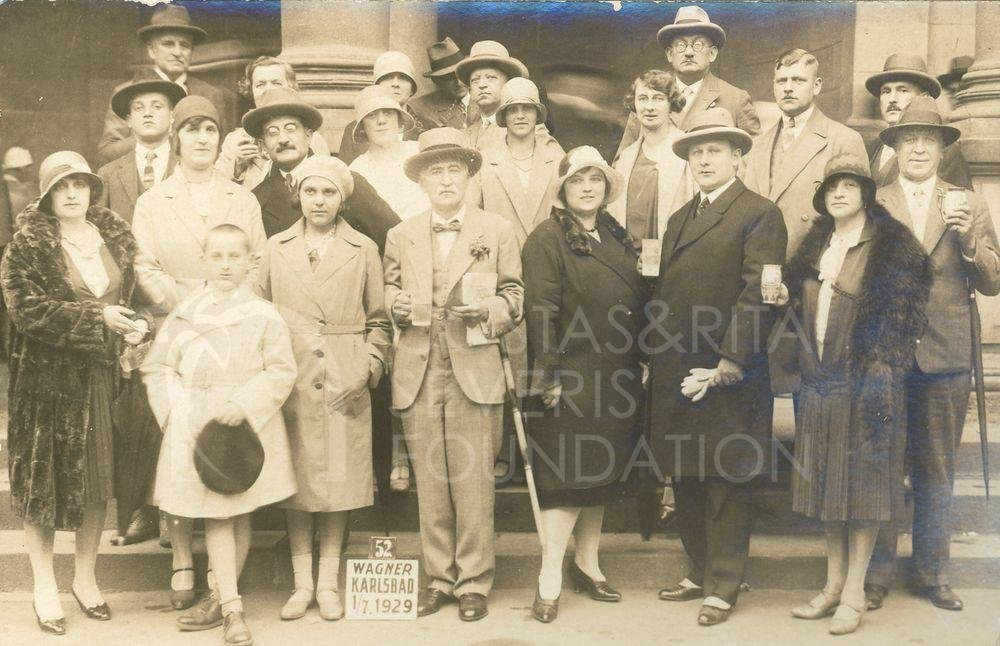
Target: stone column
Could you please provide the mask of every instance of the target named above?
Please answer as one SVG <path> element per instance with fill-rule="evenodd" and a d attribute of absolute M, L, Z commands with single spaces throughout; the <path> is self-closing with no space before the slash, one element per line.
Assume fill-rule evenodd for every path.
<path fill-rule="evenodd" d="M 353 119 L 354 98 L 361 88 L 371 84 L 374 59 L 381 53 L 391 49 L 402 50 L 412 58 L 419 74 L 427 65 L 425 48 L 436 39 L 436 9 L 433 3 L 419 3 L 384 1 L 329 2 L 325 0 L 296 0 L 281 3 L 282 37 L 282 57 L 295 67 L 303 97 L 323 112 L 324 122 L 321 131 L 333 151 L 338 149 L 344 127 Z"/>

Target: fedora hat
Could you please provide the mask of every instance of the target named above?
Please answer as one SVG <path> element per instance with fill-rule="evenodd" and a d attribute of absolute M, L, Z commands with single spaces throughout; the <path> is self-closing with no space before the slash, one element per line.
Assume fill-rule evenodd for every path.
<path fill-rule="evenodd" d="M 959 56 L 951 59 L 950 64 L 949 71 L 944 74 L 938 76 L 937 79 L 944 88 L 960 82 L 962 78 L 974 62 L 974 58 L 970 56 Z"/>
<path fill-rule="evenodd" d="M 268 90 L 262 95 L 256 108 L 246 113 L 242 120 L 242 126 L 251 136 L 258 139 L 262 138 L 263 127 L 266 121 L 278 116 L 294 116 L 300 118 L 304 126 L 310 130 L 315 131 L 322 125 L 323 119 L 322 115 L 318 110 L 301 99 L 300 94 L 294 89 L 283 87 L 275 87 Z"/>
<path fill-rule="evenodd" d="M 412 61 L 409 56 L 400 51 L 386 51 L 379 55 L 376 59 L 373 66 L 373 75 L 374 83 L 378 83 L 383 77 L 393 73 L 400 73 L 408 77 L 413 85 L 414 93 L 417 89 L 416 75 Z"/>
<path fill-rule="evenodd" d="M 547 117 L 547 108 L 540 102 L 539 91 L 535 83 L 524 77 L 515 77 L 506 82 L 502 89 L 501 96 L 501 103 L 496 112 L 496 123 L 501 127 L 506 127 L 506 120 L 505 113 L 507 108 L 516 105 L 530 105 L 536 108 L 538 115 L 537 123 L 544 123 Z"/>
<path fill-rule="evenodd" d="M 140 69 L 132 80 L 116 89 L 111 98 L 112 111 L 122 119 L 126 119 L 129 113 L 131 101 L 138 95 L 146 93 L 159 93 L 165 95 L 170 103 L 171 110 L 182 99 L 187 95 L 185 89 L 176 83 L 162 79 L 151 68 L 145 67 Z"/>
<path fill-rule="evenodd" d="M 482 159 L 480 152 L 467 146 L 465 135 L 459 130 L 449 127 L 429 129 L 419 135 L 418 142 L 419 152 L 407 159 L 404 163 L 404 171 L 408 178 L 415 182 L 419 180 L 420 172 L 429 165 L 447 159 L 457 159 L 466 164 L 470 175 L 475 175 L 481 167 Z"/>
<path fill-rule="evenodd" d="M 696 34 L 703 34 L 710 38 L 717 48 L 721 49 L 725 43 L 726 37 L 724 30 L 719 25 L 712 23 L 706 11 L 699 6 L 685 6 L 678 9 L 673 23 L 664 26 L 657 32 L 657 39 L 662 48 L 667 48 L 671 39 L 679 35 Z"/>
<path fill-rule="evenodd" d="M 430 78 L 444 76 L 454 73 L 458 63 L 462 61 L 465 57 L 454 41 L 449 37 L 445 37 L 444 40 L 438 42 L 431 45 L 427 48 L 427 53 L 430 67 L 430 71 L 424 73 L 423 75 Z"/>
<path fill-rule="evenodd" d="M 362 89 L 355 101 L 355 122 L 352 132 L 352 138 L 356 144 L 367 137 L 362 122 L 364 118 L 376 111 L 384 109 L 395 110 L 399 115 L 399 121 L 401 132 L 405 132 L 415 127 L 415 119 L 401 107 L 388 90 L 378 85 L 373 85 Z"/>
<path fill-rule="evenodd" d="M 486 40 L 477 42 L 471 47 L 469 56 L 457 64 L 456 73 L 461 81 L 468 85 L 471 74 L 474 70 L 485 67 L 492 67 L 502 70 L 509 78 L 522 77 L 530 77 L 527 67 L 519 60 L 510 56 L 506 47 L 495 41 Z"/>
<path fill-rule="evenodd" d="M 354 180 L 351 171 L 343 161 L 336 157 L 328 155 L 311 155 L 304 160 L 291 172 L 296 186 L 300 186 L 304 180 L 313 177 L 321 177 L 329 181 L 336 186 L 341 198 L 342 206 L 351 196 L 354 189 Z"/>
<path fill-rule="evenodd" d="M 152 13 L 149 24 L 139 28 L 136 33 L 139 38 L 144 41 L 156 33 L 166 31 L 183 32 L 189 34 L 195 44 L 204 41 L 208 35 L 206 31 L 192 24 L 187 7 L 171 4 L 164 4 L 158 6 Z"/>
<path fill-rule="evenodd" d="M 81 175 L 87 180 L 91 187 L 90 200 L 91 205 L 95 204 L 103 192 L 104 185 L 102 180 L 97 174 L 93 173 L 89 165 L 82 155 L 73 151 L 61 151 L 50 154 L 42 161 L 39 167 L 39 183 L 40 199 L 44 200 L 59 181 L 71 175 Z"/>
<path fill-rule="evenodd" d="M 602 172 L 606 178 L 608 187 L 606 193 L 604 203 L 609 204 L 617 199 L 623 187 L 624 180 L 621 174 L 609 165 L 595 148 L 591 146 L 585 145 L 574 148 L 567 152 L 559 165 L 559 176 L 553 187 L 553 206 L 562 209 L 568 209 L 562 198 L 562 189 L 564 184 L 572 175 L 586 168 L 596 168 Z"/>
<path fill-rule="evenodd" d="M 817 188 L 813 198 L 813 207 L 816 212 L 828 215 L 825 204 L 825 195 L 834 179 L 844 175 L 850 175 L 863 186 L 862 194 L 874 197 L 876 189 L 875 183 L 871 176 L 869 163 L 856 155 L 849 153 L 842 153 L 833 156 L 828 160 L 824 168 L 823 180 Z"/>
<path fill-rule="evenodd" d="M 13 146 L 4 153 L 2 165 L 4 170 L 10 170 L 24 168 L 30 166 L 34 163 L 30 151 L 23 147 Z"/>
<path fill-rule="evenodd" d="M 261 472 L 265 457 L 263 448 L 257 435 L 246 421 L 237 426 L 227 426 L 212 420 L 203 427 L 195 441 L 194 452 L 194 466 L 203 484 L 211 491 L 225 495 L 233 495 L 245 492 L 256 482 Z"/>
<path fill-rule="evenodd" d="M 927 72 L 927 65 L 923 58 L 917 55 L 905 53 L 897 53 L 889 56 L 885 61 L 883 71 L 870 76 L 865 82 L 866 89 L 877 98 L 880 94 L 882 85 L 887 82 L 900 80 L 912 82 L 926 90 L 932 97 L 937 98 L 941 93 L 941 86 L 937 79 Z"/>
<path fill-rule="evenodd" d="M 752 137 L 743 130 L 735 126 L 731 113 L 724 108 L 717 107 L 707 109 L 694 115 L 691 119 L 691 125 L 685 133 L 677 137 L 672 145 L 673 153 L 687 161 L 689 148 L 693 145 L 708 140 L 727 140 L 740 149 L 743 155 L 747 155 L 753 144 Z"/>
<path fill-rule="evenodd" d="M 945 147 L 950 145 L 959 139 L 961 132 L 958 128 L 945 124 L 935 101 L 929 97 L 919 96 L 913 98 L 908 107 L 903 111 L 895 125 L 887 127 L 879 133 L 879 137 L 883 143 L 895 149 L 895 141 L 899 133 L 907 128 L 920 127 L 926 127 L 938 130 L 942 135 Z"/>

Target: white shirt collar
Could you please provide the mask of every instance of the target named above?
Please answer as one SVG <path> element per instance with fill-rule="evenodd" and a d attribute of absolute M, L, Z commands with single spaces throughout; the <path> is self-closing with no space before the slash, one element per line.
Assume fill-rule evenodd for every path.
<path fill-rule="evenodd" d="M 706 195 L 703 191 L 701 195 L 703 201 L 707 196 L 710 204 L 715 202 L 716 199 L 735 182 L 736 178 L 735 176 L 721 186 L 715 189 Z"/>
<path fill-rule="evenodd" d="M 464 205 L 453 215 L 447 218 L 432 210 L 432 221 L 436 221 L 441 224 L 444 225 L 456 219 L 461 223 L 463 223 L 466 212 L 466 206 Z"/>
<path fill-rule="evenodd" d="M 795 121 L 795 126 L 793 127 L 789 125 L 790 119 L 791 117 L 782 113 L 782 128 L 793 130 L 796 135 L 802 130 L 814 111 L 815 105 L 810 105 L 805 111 L 794 117 Z"/>
<path fill-rule="evenodd" d="M 923 189 L 927 197 L 932 196 L 938 176 L 933 175 L 921 182 L 915 182 L 906 178 L 900 173 L 899 181 L 904 193 L 908 199 L 912 197 L 918 188 Z"/>
<path fill-rule="evenodd" d="M 471 96 L 468 92 L 467 92 L 460 100 L 461 104 L 465 106 L 467 109 L 470 104 Z"/>
<path fill-rule="evenodd" d="M 704 79 L 703 78 L 688 86 L 678 79 L 675 78 L 675 82 L 678 90 L 683 96 L 685 89 L 690 88 L 691 92 L 691 96 L 696 96 L 700 90 Z"/>
<path fill-rule="evenodd" d="M 156 153 L 156 160 L 166 160 L 170 155 L 170 141 L 169 137 L 154 148 L 150 148 L 141 142 L 137 141 L 135 148 L 135 153 L 137 161 L 142 161 L 144 164 L 147 151 L 151 150 Z"/>
<path fill-rule="evenodd" d="M 487 117 L 482 115 L 481 116 L 484 128 L 489 125 L 496 125 L 496 111 L 493 114 Z"/>
<path fill-rule="evenodd" d="M 188 76 L 186 72 L 181 74 L 180 76 L 175 79 L 171 79 L 159 68 L 155 66 L 155 72 L 164 80 L 178 84 L 186 90 L 188 89 L 186 84 Z"/>

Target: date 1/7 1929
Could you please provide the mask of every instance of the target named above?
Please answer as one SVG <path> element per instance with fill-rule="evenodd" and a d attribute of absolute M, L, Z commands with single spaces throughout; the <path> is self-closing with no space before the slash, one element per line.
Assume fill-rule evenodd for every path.
<path fill-rule="evenodd" d="M 413 609 L 413 601 L 409 599 L 354 596 L 352 600 L 354 608 L 354 612 L 360 615 L 395 614 L 409 614 Z"/>

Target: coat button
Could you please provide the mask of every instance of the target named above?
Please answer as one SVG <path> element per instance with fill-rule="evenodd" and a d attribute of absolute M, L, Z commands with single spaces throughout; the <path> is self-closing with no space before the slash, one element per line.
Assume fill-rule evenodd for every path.
<path fill-rule="evenodd" d="M 314 386 L 315 389 L 320 390 L 324 387 L 323 386 L 322 383 L 315 383 Z"/>
<path fill-rule="evenodd" d="M 321 358 L 325 357 L 324 356 L 324 352 L 321 350 L 316 350 L 314 353 L 316 357 Z"/>
<path fill-rule="evenodd" d="M 801 219 L 803 222 L 807 222 L 810 220 L 810 216 L 806 214 L 802 214 L 804 215 L 801 215 Z"/>

